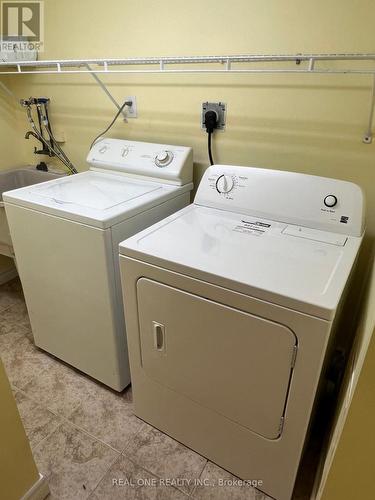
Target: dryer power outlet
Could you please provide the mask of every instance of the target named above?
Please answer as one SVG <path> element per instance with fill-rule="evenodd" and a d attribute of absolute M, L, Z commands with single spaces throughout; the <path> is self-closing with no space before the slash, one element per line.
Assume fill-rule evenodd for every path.
<path fill-rule="evenodd" d="M 216 130 L 224 131 L 226 126 L 226 104 L 222 102 L 202 102 L 201 122 L 201 126 L 202 130 L 206 130 L 205 121 L 205 115 L 207 111 L 214 111 L 217 115 L 217 126 Z"/>

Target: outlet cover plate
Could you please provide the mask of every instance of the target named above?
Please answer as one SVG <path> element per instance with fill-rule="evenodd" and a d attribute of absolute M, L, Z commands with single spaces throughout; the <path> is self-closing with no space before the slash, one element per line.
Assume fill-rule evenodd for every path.
<path fill-rule="evenodd" d="M 204 102 L 202 104 L 201 123 L 201 127 L 204 131 L 206 129 L 204 124 L 205 118 L 205 113 L 208 111 L 215 111 L 218 117 L 218 125 L 217 130 L 224 131 L 226 126 L 226 109 L 227 107 L 225 103 L 221 102 Z"/>
<path fill-rule="evenodd" d="M 132 106 L 126 106 L 125 112 L 126 111 L 127 118 L 137 118 L 137 105 L 136 96 L 126 96 L 125 99 L 125 101 L 132 101 Z"/>

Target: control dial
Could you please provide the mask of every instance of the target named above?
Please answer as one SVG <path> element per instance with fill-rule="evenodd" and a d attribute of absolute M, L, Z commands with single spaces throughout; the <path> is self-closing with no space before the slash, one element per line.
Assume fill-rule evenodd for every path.
<path fill-rule="evenodd" d="M 219 193 L 228 193 L 232 190 L 234 186 L 234 182 L 232 177 L 227 175 L 222 174 L 217 180 L 216 183 L 216 188 Z"/>
<path fill-rule="evenodd" d="M 334 195 L 328 195 L 324 198 L 324 202 L 325 206 L 326 206 L 330 208 L 334 207 L 337 203 L 338 201 L 336 196 Z"/>
<path fill-rule="evenodd" d="M 170 164 L 172 161 L 174 157 L 173 153 L 170 151 L 165 150 L 161 151 L 156 155 L 154 160 L 155 164 L 159 167 L 164 167 Z"/>

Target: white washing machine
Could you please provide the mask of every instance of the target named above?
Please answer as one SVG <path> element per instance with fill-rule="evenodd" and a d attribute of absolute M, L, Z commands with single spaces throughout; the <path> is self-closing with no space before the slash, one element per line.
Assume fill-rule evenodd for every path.
<path fill-rule="evenodd" d="M 241 478 L 250 480 L 269 495 L 279 500 L 290 499 L 324 364 L 328 360 L 336 335 L 338 311 L 342 304 L 364 231 L 364 201 L 361 189 L 352 183 L 302 174 L 245 167 L 213 166 L 206 171 L 199 186 L 194 203 L 143 231 L 120 244 L 120 261 L 135 409 L 137 415 Z"/>
<path fill-rule="evenodd" d="M 19 272 L 23 287 L 36 345 L 116 390 L 120 391 L 130 383 L 130 379 L 118 261 L 118 245 L 120 241 L 189 204 L 192 185 L 192 148 L 112 139 L 103 139 L 92 148 L 87 159 L 91 170 L 79 174 L 8 192 L 3 195 Z"/>

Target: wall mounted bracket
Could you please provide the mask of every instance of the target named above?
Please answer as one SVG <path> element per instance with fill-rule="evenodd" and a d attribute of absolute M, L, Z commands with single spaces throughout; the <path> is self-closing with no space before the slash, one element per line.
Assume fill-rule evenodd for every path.
<path fill-rule="evenodd" d="M 112 95 L 109 91 L 107 87 L 103 82 L 92 69 L 89 64 L 84 65 L 86 66 L 89 71 L 89 72 L 94 79 L 107 96 L 111 101 L 117 108 L 119 111 L 121 107 L 121 106 Z M 125 109 L 122 112 L 124 122 L 127 122 L 127 115 Z"/>

